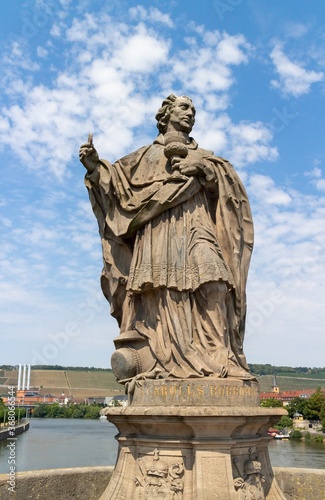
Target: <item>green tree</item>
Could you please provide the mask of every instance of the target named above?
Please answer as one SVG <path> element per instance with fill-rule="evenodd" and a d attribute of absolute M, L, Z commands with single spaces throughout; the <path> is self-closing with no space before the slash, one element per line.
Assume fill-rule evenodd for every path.
<path fill-rule="evenodd" d="M 290 439 L 302 439 L 302 435 L 301 431 L 300 431 L 296 429 L 296 430 L 291 431 L 290 435 Z"/>
<path fill-rule="evenodd" d="M 291 428 L 293 424 L 293 422 L 291 418 L 286 415 L 283 415 L 280 420 L 278 424 L 276 426 L 277 429 L 282 430 L 287 428 Z"/>
<path fill-rule="evenodd" d="M 82 409 L 80 407 L 76 407 L 75 409 L 74 407 L 72 414 L 72 418 L 82 418 L 84 417 L 84 413 Z"/>
<path fill-rule="evenodd" d="M 262 400 L 260 404 L 261 407 L 265 407 L 269 408 L 274 407 L 282 407 L 283 405 L 282 401 L 278 399 L 274 398 L 267 398 L 269 399 Z"/>
<path fill-rule="evenodd" d="M 89 419 L 95 419 L 99 418 L 99 416 L 100 408 L 96 405 L 89 405 L 89 406 L 85 414 L 84 418 Z"/>
<path fill-rule="evenodd" d="M 320 412 L 320 416 L 321 424 L 324 432 L 325 430 L 325 406 L 323 406 Z"/>
<path fill-rule="evenodd" d="M 57 403 L 53 403 L 55 404 L 48 405 L 48 415 L 46 415 L 50 418 L 65 418 L 67 413 L 65 407 L 63 406 L 61 406 Z"/>
<path fill-rule="evenodd" d="M 317 390 L 317 392 L 312 395 L 307 401 L 307 402 L 304 415 L 306 419 L 312 419 L 317 420 L 321 419 L 321 413 L 322 411 L 325 407 L 325 394 L 323 393 L 319 390 Z"/>
<path fill-rule="evenodd" d="M 7 411 L 5 406 L 4 406 L 2 407 L 0 407 L 0 422 L 2 423 L 8 419 L 6 419 Z"/>
<path fill-rule="evenodd" d="M 295 397 L 289 404 L 286 408 L 288 412 L 289 417 L 293 418 L 293 417 L 295 413 L 299 413 L 305 416 L 305 410 L 308 400 L 305 398 Z"/>
<path fill-rule="evenodd" d="M 19 420 L 17 419 L 21 419 L 26 417 L 26 409 L 24 408 L 16 407 L 15 410 L 15 418 L 17 422 Z"/>
<path fill-rule="evenodd" d="M 51 404 L 46 404 L 44 403 L 39 405 L 34 409 L 33 416 L 41 418 L 45 417 L 52 418 L 87 418 L 94 419 L 99 418 L 99 413 L 101 408 L 98 404 L 88 405 L 83 403 L 79 404 L 71 404 L 62 406 L 57 403 Z M 1 415 L 1 407 L 0 409 L 0 417 Z"/>
<path fill-rule="evenodd" d="M 40 404 L 34 408 L 33 413 L 33 417 L 40 418 L 44 418 L 48 416 L 48 405 L 44 403 L 42 403 Z"/>

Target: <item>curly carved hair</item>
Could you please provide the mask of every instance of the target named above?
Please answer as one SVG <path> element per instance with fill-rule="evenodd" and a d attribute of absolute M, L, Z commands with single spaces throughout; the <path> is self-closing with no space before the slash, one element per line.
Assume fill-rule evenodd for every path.
<path fill-rule="evenodd" d="M 157 121 L 157 127 L 160 133 L 164 134 L 166 132 L 172 108 L 175 104 L 176 100 L 180 97 L 186 98 L 193 104 L 192 100 L 188 96 L 182 95 L 184 96 L 177 96 L 171 93 L 163 102 L 157 113 L 155 117 Z M 194 109 L 194 115 L 195 113 L 195 107 Z"/>

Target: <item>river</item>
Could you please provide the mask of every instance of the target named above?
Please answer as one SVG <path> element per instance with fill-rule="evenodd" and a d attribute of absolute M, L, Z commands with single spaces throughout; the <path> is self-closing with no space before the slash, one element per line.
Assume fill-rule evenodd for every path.
<path fill-rule="evenodd" d="M 22 435 L 17 436 L 15 443 L 15 463 L 17 471 L 36 470 L 54 468 L 60 468 L 103 465 L 115 465 L 117 450 L 117 443 L 114 437 L 117 432 L 115 427 L 107 421 L 75 419 L 39 419 L 35 418 L 31 421 L 30 429 Z M 313 444 L 297 441 L 286 441 L 272 440 L 269 446 L 270 457 L 272 466 L 325 469 L 325 444 Z M 7 441 L 1 441 L 0 446 L 0 473 L 8 473 L 8 462 L 9 450 Z"/>

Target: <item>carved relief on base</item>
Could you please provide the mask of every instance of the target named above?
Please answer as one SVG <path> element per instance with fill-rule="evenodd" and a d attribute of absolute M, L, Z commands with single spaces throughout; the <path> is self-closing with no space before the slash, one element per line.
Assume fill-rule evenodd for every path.
<path fill-rule="evenodd" d="M 137 461 L 137 470 L 135 479 L 138 495 L 138 500 L 151 500 L 155 499 L 168 500 L 183 500 L 184 480 L 184 465 L 183 461 L 180 457 L 170 456 L 165 456 L 161 457 L 159 452 L 156 448 L 152 453 L 140 457 Z"/>
<path fill-rule="evenodd" d="M 237 457 L 233 459 L 234 486 L 237 492 L 237 496 L 238 500 L 265 500 L 265 497 L 263 485 L 265 478 L 262 471 L 262 466 L 257 456 L 253 454 L 250 447 L 248 458 L 243 458 Z"/>

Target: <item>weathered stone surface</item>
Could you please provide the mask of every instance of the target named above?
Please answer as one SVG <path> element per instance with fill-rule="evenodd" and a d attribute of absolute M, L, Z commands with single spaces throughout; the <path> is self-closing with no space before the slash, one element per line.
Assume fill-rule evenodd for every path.
<path fill-rule="evenodd" d="M 243 406 L 259 406 L 259 386 L 257 382 L 251 381 L 234 380 L 227 378 L 223 379 L 215 378 L 206 378 L 204 379 L 183 379 L 143 380 L 139 381 L 136 385 L 131 400 L 132 406 L 197 406 L 209 407 L 212 406 L 232 406 L 236 407 Z"/>
<path fill-rule="evenodd" d="M 119 429 L 119 458 L 109 486 L 101 498 L 107 500 L 126 498 L 155 498 L 164 493 L 166 498 L 176 498 L 180 500 L 194 500 L 209 499 L 232 500 L 249 497 L 241 496 L 248 488 L 253 489 L 256 500 L 281 500 L 285 499 L 274 479 L 269 460 L 267 446 L 269 439 L 266 432 L 286 411 L 279 408 L 273 409 L 253 407 L 202 407 L 185 406 L 139 407 L 131 405 L 130 407 L 106 409 L 102 412 Z M 178 496 L 171 496 L 177 490 Z"/>
<path fill-rule="evenodd" d="M 284 492 L 287 500 L 324 500 L 325 496 L 325 470 L 290 468 L 285 468 L 275 467 L 273 469 L 279 485 Z"/>
<path fill-rule="evenodd" d="M 0 475 L 0 500 L 32 499 L 43 500 L 98 500 L 110 481 L 114 468 L 110 466 L 98 466 L 96 467 L 87 467 L 21 472 L 17 474 L 17 488 L 16 495 L 10 494 L 7 489 L 7 477 L 4 473 Z M 273 467 L 273 472 L 287 500 L 323 500 L 325 489 L 325 470 L 288 468 Z M 215 484 L 217 480 L 213 479 Z"/>
<path fill-rule="evenodd" d="M 98 500 L 105 489 L 112 475 L 113 467 L 79 467 L 77 468 L 54 469 L 35 471 L 21 472 L 17 473 L 15 492 L 13 493 L 9 492 L 7 482 L 8 476 L 4 474 L 0 475 L 0 496 L 1 500 L 69 500 L 73 499 L 80 500 Z"/>
<path fill-rule="evenodd" d="M 111 164 L 105 160 L 100 160 L 91 135 L 80 149 L 80 159 L 88 171 L 85 180 L 95 216 L 98 221 L 103 250 L 104 266 L 101 279 L 103 292 L 111 305 L 111 312 L 120 325 L 120 338 L 115 340 L 117 351 L 112 358 L 112 368 L 118 380 L 125 384 L 136 377 L 151 378 L 165 377 L 181 379 L 213 376 L 241 379 L 251 379 L 243 350 L 246 309 L 246 281 L 253 244 L 253 224 L 248 198 L 240 179 L 229 162 L 202 148 L 189 136 L 195 121 L 195 108 L 190 98 L 171 94 L 163 102 L 156 116 L 159 133 L 153 144 L 144 147 Z M 129 383 L 128 391 L 135 386 Z"/>

